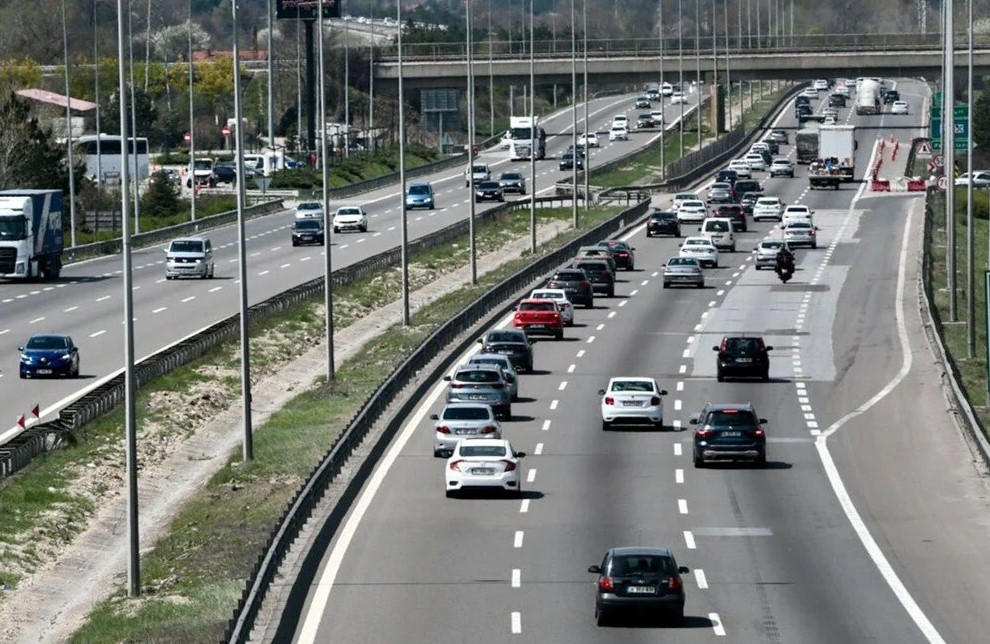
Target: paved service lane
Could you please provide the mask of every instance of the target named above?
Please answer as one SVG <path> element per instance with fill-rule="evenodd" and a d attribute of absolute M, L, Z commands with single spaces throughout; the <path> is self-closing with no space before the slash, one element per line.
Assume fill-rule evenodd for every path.
<path fill-rule="evenodd" d="M 37 402 L 46 413 L 54 413 L 60 402 L 122 368 L 122 332 L 121 273 L 119 257 L 107 257 L 66 266 L 58 283 L 4 283 L 0 288 L 0 354 L 7 357 L 0 371 L 0 407 L 9 411 L 9 424 Z M 165 281 L 162 246 L 133 252 L 137 356 L 143 357 L 238 311 L 236 226 L 230 226 L 206 232 L 215 245 L 217 280 Z M 323 249 L 315 246 L 292 248 L 289 229 L 294 217 L 292 210 L 246 222 L 249 263 L 249 299 L 252 304 L 323 274 Z M 347 201 L 364 204 L 371 220 L 368 233 L 345 233 L 334 236 L 333 265 L 340 267 L 399 244 L 400 195 L 397 183 Z M 82 380 L 19 381 L 17 370 L 17 349 L 31 333 L 68 332 L 81 348 Z M 468 216 L 469 204 L 462 168 L 451 168 L 426 177 L 438 192 L 436 211 L 412 210 L 408 215 L 410 238 L 417 238 Z M 561 135 L 548 138 L 548 159 L 537 163 L 538 190 L 542 195 L 552 190 L 552 182 L 571 174 L 558 170 L 556 157 L 571 143 L 571 114 L 569 108 L 547 118 L 547 128 Z M 589 103 L 589 121 L 601 131 L 614 113 L 631 113 L 632 94 L 597 98 Z M 593 166 L 645 145 L 658 131 L 635 132 L 629 141 L 610 144 L 605 135 L 601 148 L 591 152 Z M 490 164 L 495 175 L 511 167 L 522 171 L 531 190 L 530 163 L 510 164 L 507 151 L 494 150 L 480 154 L 480 161 Z M 479 203 L 479 211 L 493 206 Z M 345 202 L 330 204 L 334 209 Z"/>
<path fill-rule="evenodd" d="M 522 397 L 504 431 L 516 448 L 527 452 L 522 499 L 443 497 L 443 461 L 431 455 L 432 426 L 424 414 L 440 406 L 443 382 L 409 421 L 326 557 L 299 620 L 295 641 L 482 641 L 585 642 L 724 641 L 749 642 L 898 642 L 981 641 L 988 618 L 975 606 L 990 590 L 980 573 L 990 563 L 976 544 L 987 535 L 981 521 L 949 532 L 931 521 L 986 511 L 985 488 L 964 457 L 963 443 L 951 429 L 937 432 L 948 445 L 934 454 L 903 448 L 884 450 L 902 431 L 927 448 L 936 444 L 925 424 L 936 414 L 937 382 L 912 379 L 884 405 L 905 428 L 887 426 L 881 433 L 863 416 L 855 432 L 851 421 L 828 441 L 839 467 L 833 472 L 821 466 L 821 433 L 880 389 L 901 367 L 893 309 L 906 255 L 902 239 L 917 239 L 918 219 L 905 216 L 918 203 L 915 197 L 863 195 L 861 188 L 805 193 L 805 167 L 795 179 L 767 180 L 767 190 L 789 203 L 813 203 L 822 243 L 817 250 L 798 251 L 798 271 L 793 282 L 782 286 L 771 271 L 752 271 L 749 250 L 771 227 L 760 223 L 738 237 L 740 252 L 722 255 L 723 268 L 707 271 L 708 289 L 663 290 L 656 270 L 676 249 L 676 241 L 632 235 L 640 270 L 621 273 L 616 298 L 598 300 L 595 310 L 580 310 L 564 341 L 537 343 L 536 374 L 521 377 Z M 611 545 L 668 544 L 692 573 L 686 576 L 688 618 L 683 628 L 625 627 L 599 628 L 593 623 L 593 577 L 584 571 Z M 769 465 L 765 470 L 732 464 L 693 468 L 688 420 L 705 402 L 751 401 L 768 421 Z M 597 392 L 611 375 L 653 375 L 666 390 L 666 431 L 601 430 Z M 711 348 L 726 331 L 762 333 L 774 347 L 770 382 L 715 382 Z M 837 473 L 893 566 L 888 569 L 863 542 L 831 487 Z M 867 168 L 875 133 L 864 129 L 856 165 Z M 927 485 L 914 479 L 915 467 L 934 477 L 945 463 L 954 463 L 950 475 Z M 928 407 L 918 416 L 905 411 L 923 391 Z M 921 98 L 922 85 L 904 82 L 901 94 Z M 915 117 L 894 133 L 908 141 Z M 944 509 L 941 494 L 964 493 Z M 944 580 L 943 570 L 961 578 Z"/>

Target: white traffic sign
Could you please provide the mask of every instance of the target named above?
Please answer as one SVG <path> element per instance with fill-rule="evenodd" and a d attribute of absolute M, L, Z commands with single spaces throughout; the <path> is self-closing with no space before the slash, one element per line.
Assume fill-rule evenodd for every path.
<path fill-rule="evenodd" d="M 944 155 L 940 154 L 934 157 L 934 161 L 937 167 L 942 168 L 940 167 L 944 167 L 945 163 L 945 159 Z"/>
<path fill-rule="evenodd" d="M 916 151 L 915 156 L 918 158 L 928 158 L 932 156 L 933 152 L 932 147 L 929 141 L 922 141 L 919 145 Z"/>
<path fill-rule="evenodd" d="M 260 175 L 254 178 L 254 181 L 258 187 L 262 190 L 263 193 L 266 193 L 269 186 L 273 178 Z"/>
<path fill-rule="evenodd" d="M 939 190 L 945 191 L 947 187 L 948 180 L 946 176 L 942 176 L 938 177 L 937 182 L 937 186 Z"/>

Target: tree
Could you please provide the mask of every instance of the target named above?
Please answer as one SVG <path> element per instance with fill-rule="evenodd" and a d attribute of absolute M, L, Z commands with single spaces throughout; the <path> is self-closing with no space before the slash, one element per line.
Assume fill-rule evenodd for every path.
<path fill-rule="evenodd" d="M 165 172 L 161 170 L 153 174 L 149 182 L 149 186 L 141 198 L 140 209 L 141 213 L 153 217 L 168 217 L 178 212 L 182 206 L 179 194 L 179 187 L 173 183 Z"/>
<path fill-rule="evenodd" d="M 134 92 L 135 114 L 137 127 L 136 132 L 131 132 L 131 125 L 130 112 L 128 108 L 128 130 L 129 136 L 147 137 L 152 134 L 155 122 L 159 116 L 151 96 L 139 87 L 135 87 Z M 106 133 L 119 133 L 120 126 L 119 119 L 119 105 L 118 94 L 115 83 L 105 106 L 101 111 L 101 130 Z"/>
<path fill-rule="evenodd" d="M 65 146 L 57 142 L 49 129 L 42 129 L 37 119 L 31 115 L 29 105 L 10 92 L 0 106 L 0 187 L 13 188 L 60 189 L 68 195 L 69 185 Z M 77 156 L 74 170 L 77 189 L 82 184 L 85 174 L 85 163 Z"/>
<path fill-rule="evenodd" d="M 189 20 L 182 24 L 168 26 L 151 34 L 151 44 L 157 58 L 168 62 L 187 59 L 189 32 Z M 194 51 L 208 49 L 210 42 L 210 36 L 200 25 L 194 22 L 192 26 L 192 45 Z"/>
<path fill-rule="evenodd" d="M 974 97 L 973 106 L 972 122 L 974 143 L 978 149 L 990 149 L 990 90 L 985 90 L 980 92 Z"/>

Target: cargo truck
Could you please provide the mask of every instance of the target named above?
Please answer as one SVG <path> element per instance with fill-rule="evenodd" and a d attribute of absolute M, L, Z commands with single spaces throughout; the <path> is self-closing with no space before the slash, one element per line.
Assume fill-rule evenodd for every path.
<path fill-rule="evenodd" d="M 826 161 L 831 161 L 830 165 L 845 182 L 853 181 L 855 172 L 855 154 L 856 148 L 855 127 L 851 125 L 824 125 L 819 130 L 819 158 Z"/>
<path fill-rule="evenodd" d="M 857 83 L 856 106 L 856 115 L 873 115 L 880 114 L 882 110 L 881 99 L 881 83 L 874 79 L 867 78 Z"/>
<path fill-rule="evenodd" d="M 819 127 L 806 127 L 798 131 L 795 136 L 796 155 L 798 164 L 810 164 L 819 158 Z"/>
<path fill-rule="evenodd" d="M 63 246 L 63 232 L 62 223 L 63 199 L 61 190 L 34 190 L 25 189 L 0 191 L 0 278 L 25 280 L 37 278 L 56 279 L 60 275 Z"/>
<path fill-rule="evenodd" d="M 534 152 L 537 159 L 545 159 L 546 133 L 538 124 L 538 120 L 527 117 L 510 117 L 510 161 L 530 159 Z"/>

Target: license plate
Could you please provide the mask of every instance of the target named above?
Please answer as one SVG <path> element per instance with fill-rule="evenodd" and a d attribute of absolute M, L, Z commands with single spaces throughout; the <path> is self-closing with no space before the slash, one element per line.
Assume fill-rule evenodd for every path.
<path fill-rule="evenodd" d="M 533 329 L 543 329 L 547 328 L 546 325 L 542 324 L 532 324 L 534 325 L 529 325 L 528 328 Z"/>
<path fill-rule="evenodd" d="M 456 435 L 471 435 L 476 434 L 476 430 L 472 429 L 456 429 L 455 432 Z"/>
<path fill-rule="evenodd" d="M 53 373 L 52 369 L 36 369 L 36 373 L 40 375 L 49 375 Z"/>
<path fill-rule="evenodd" d="M 651 586 L 629 586 L 626 591 L 630 594 L 656 594 L 656 588 Z"/>
<path fill-rule="evenodd" d="M 624 400 L 623 405 L 628 407 L 637 406 L 635 407 L 641 406 L 641 403 L 637 401 L 625 401 Z"/>
<path fill-rule="evenodd" d="M 471 473 L 475 475 L 494 475 L 494 468 L 472 468 Z"/>
<path fill-rule="evenodd" d="M 752 360 L 754 359 L 746 357 L 748 358 L 737 358 L 736 361 L 740 363 L 750 363 L 754 361 Z"/>
<path fill-rule="evenodd" d="M 742 436 L 742 432 L 740 431 L 724 431 L 723 433 L 722 431 L 722 436 L 729 437 L 738 437 Z"/>
<path fill-rule="evenodd" d="M 513 353 L 513 351 L 509 350 L 500 350 L 498 353 L 502 355 L 512 355 Z"/>
<path fill-rule="evenodd" d="M 467 397 L 471 400 L 486 400 L 487 396 L 483 394 L 472 394 Z"/>

